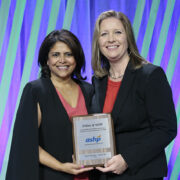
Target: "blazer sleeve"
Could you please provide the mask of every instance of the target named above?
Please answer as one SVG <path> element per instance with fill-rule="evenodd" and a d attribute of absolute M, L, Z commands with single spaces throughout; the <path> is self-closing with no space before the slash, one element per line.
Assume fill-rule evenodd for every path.
<path fill-rule="evenodd" d="M 89 114 L 92 113 L 92 107 L 91 109 L 92 105 L 92 99 L 94 92 L 94 86 L 93 88 L 92 84 L 89 83 L 84 81 L 80 81 L 79 85 L 80 85 L 82 91 L 85 99 L 86 105 L 87 110 Z"/>
<path fill-rule="evenodd" d="M 34 96 L 33 96 L 31 84 L 27 84 L 24 89 L 21 98 L 18 110 L 16 116 L 15 124 L 14 126 L 13 135 L 10 154 L 9 159 L 8 166 L 6 174 L 6 180 L 16 180 L 14 179 L 23 180 L 37 180 L 39 179 L 38 174 L 39 168 L 38 170 L 39 165 L 38 144 L 38 129 L 37 108 L 37 103 Z"/>
<path fill-rule="evenodd" d="M 96 88 L 99 89 L 95 86 L 97 86 L 97 83 L 96 82 L 97 80 L 94 75 L 92 78 L 93 91 L 91 99 L 91 106 L 90 110 L 91 108 L 91 113 L 101 113 L 102 112 L 101 109 L 98 99 L 99 99 L 99 94 L 97 89 L 96 91 Z"/>
<path fill-rule="evenodd" d="M 175 137 L 177 133 L 177 120 L 172 96 L 172 92 L 170 86 L 168 82 L 165 74 L 161 67 L 157 67 L 148 77 L 145 86 L 145 97 L 144 99 L 149 122 L 151 127 L 151 131 L 142 138 L 137 141 L 136 144 L 130 145 L 122 154 L 126 161 L 132 173 L 136 173 L 141 167 L 151 161 L 162 152 L 165 148 Z"/>

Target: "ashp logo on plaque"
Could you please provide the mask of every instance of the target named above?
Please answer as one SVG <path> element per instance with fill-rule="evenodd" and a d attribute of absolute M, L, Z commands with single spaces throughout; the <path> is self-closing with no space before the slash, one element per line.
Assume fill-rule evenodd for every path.
<path fill-rule="evenodd" d="M 90 138 L 86 138 L 85 142 L 88 143 L 97 143 L 101 141 L 101 135 L 100 135 L 96 137 L 94 136 Z"/>

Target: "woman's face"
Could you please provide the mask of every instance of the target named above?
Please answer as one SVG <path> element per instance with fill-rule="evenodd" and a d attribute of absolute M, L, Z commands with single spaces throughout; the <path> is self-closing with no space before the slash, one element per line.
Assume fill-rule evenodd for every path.
<path fill-rule="evenodd" d="M 112 17 L 105 19 L 101 22 L 100 27 L 99 41 L 98 41 L 101 53 L 111 62 L 109 63 L 113 62 L 112 63 L 120 60 L 127 56 L 128 54 L 127 50 L 128 48 L 127 36 L 126 35 L 125 30 L 121 21 L 116 18 Z"/>
<path fill-rule="evenodd" d="M 64 80 L 70 78 L 76 66 L 76 62 L 71 50 L 65 43 L 58 41 L 60 42 L 56 42 L 55 44 L 50 50 L 48 54 L 48 58 L 47 65 L 48 65 L 51 72 L 51 78 L 56 78 Z"/>

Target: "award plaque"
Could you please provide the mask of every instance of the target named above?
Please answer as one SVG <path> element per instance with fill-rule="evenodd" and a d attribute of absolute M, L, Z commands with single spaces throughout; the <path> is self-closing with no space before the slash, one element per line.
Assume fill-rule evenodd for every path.
<path fill-rule="evenodd" d="M 115 155 L 115 147 L 114 132 L 112 119 L 110 114 L 91 114 L 93 115 L 81 116 L 76 116 L 72 117 L 73 129 L 73 134 L 72 132 L 73 140 L 73 145 L 74 151 L 75 163 L 78 164 L 86 166 L 99 166 L 103 165 L 110 159 Z"/>

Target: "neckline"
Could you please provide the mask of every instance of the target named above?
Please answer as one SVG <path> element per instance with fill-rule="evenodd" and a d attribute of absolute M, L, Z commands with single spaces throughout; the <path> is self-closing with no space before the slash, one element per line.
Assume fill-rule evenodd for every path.
<path fill-rule="evenodd" d="M 46 83 L 47 83 L 50 90 L 55 97 L 56 95 L 56 103 L 60 106 L 55 106 L 57 113 L 59 113 L 59 107 L 60 107 L 64 110 L 64 114 L 70 121 L 68 122 L 72 122 L 71 121 L 69 118 L 68 113 L 60 99 L 55 87 L 50 78 L 41 78 L 44 79 Z M 74 79 L 73 79 L 75 82 L 80 88 L 81 90 L 81 86 L 78 82 L 78 80 Z M 82 92 L 83 94 L 83 91 Z"/>
<path fill-rule="evenodd" d="M 121 80 L 119 81 L 112 81 L 109 77 L 108 79 L 108 84 L 114 86 L 119 86 L 120 85 L 122 81 Z"/>
<path fill-rule="evenodd" d="M 78 84 L 78 96 L 77 101 L 75 107 L 71 106 L 62 95 L 58 90 L 59 89 L 55 88 L 57 93 L 60 98 L 62 102 L 63 105 L 65 103 L 68 107 L 72 109 L 76 109 L 77 108 L 80 96 L 80 88 Z"/>

